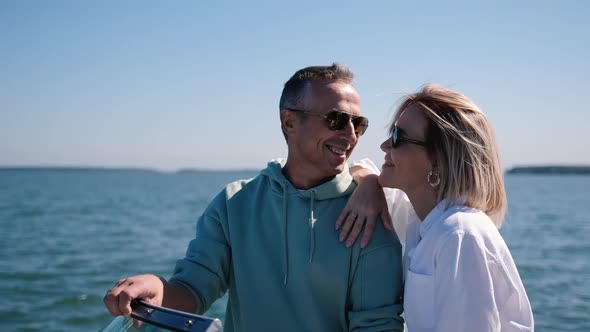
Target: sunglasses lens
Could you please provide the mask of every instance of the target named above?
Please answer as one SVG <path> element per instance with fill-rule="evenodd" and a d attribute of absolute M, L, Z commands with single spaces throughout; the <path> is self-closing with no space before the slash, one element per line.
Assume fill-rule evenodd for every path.
<path fill-rule="evenodd" d="M 360 136 L 364 134 L 368 127 L 368 119 L 364 117 L 358 117 L 353 120 L 354 129 L 355 128 L 356 135 Z"/>
<path fill-rule="evenodd" d="M 329 124 L 329 128 L 332 130 L 341 130 L 346 127 L 351 120 L 351 115 L 341 112 L 336 111 L 332 111 L 327 114 L 326 118 Z M 368 119 L 364 117 L 357 117 L 352 119 L 352 122 L 355 129 L 355 133 L 359 136 L 363 135 L 368 127 Z"/>
<path fill-rule="evenodd" d="M 392 132 L 391 139 L 391 143 L 393 148 L 397 148 L 399 142 L 398 139 L 398 128 L 396 127 L 395 126 Z"/>
<path fill-rule="evenodd" d="M 340 130 L 344 128 L 348 123 L 350 121 L 350 117 L 348 114 L 340 112 L 334 111 L 328 113 L 326 119 L 328 120 L 329 124 L 329 128 L 332 130 Z"/>

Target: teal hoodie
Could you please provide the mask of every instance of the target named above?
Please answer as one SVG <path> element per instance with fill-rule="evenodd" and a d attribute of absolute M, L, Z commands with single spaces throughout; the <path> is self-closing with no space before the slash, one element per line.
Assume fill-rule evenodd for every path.
<path fill-rule="evenodd" d="M 200 314 L 204 313 L 214 301 L 229 291 L 229 297 L 223 331 L 403 331 L 402 306 L 402 277 L 401 246 L 394 232 L 386 232 L 379 222 L 369 246 L 361 250 L 358 244 L 348 249 L 338 241 L 338 233 L 335 229 L 335 222 L 355 187 L 348 169 L 327 182 L 307 190 L 297 190 L 281 172 L 284 161 L 273 161 L 255 178 L 231 183 L 213 200 L 197 222 L 196 238 L 190 242 L 185 258 L 178 261 L 171 281 L 180 282 L 193 291 Z"/>

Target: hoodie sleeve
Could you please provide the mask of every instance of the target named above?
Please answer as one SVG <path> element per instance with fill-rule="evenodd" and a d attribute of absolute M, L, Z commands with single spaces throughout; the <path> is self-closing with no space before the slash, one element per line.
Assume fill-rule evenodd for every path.
<path fill-rule="evenodd" d="M 353 277 L 350 296 L 351 305 L 348 313 L 349 321 L 349 331 L 404 331 L 402 315 L 403 310 L 402 299 L 403 286 L 402 277 L 402 249 L 398 239 L 393 232 L 386 232 L 380 226 L 375 233 L 370 245 L 361 251 Z"/>
<path fill-rule="evenodd" d="M 187 287 L 194 295 L 197 306 L 197 314 L 203 314 L 211 305 L 214 301 L 223 296 L 228 288 L 231 262 L 231 251 L 223 225 L 223 221 L 226 220 L 226 196 L 224 191 L 215 198 L 198 220 L 196 228 L 196 237 L 189 243 L 185 257 L 177 262 L 171 281 L 180 283 Z"/>

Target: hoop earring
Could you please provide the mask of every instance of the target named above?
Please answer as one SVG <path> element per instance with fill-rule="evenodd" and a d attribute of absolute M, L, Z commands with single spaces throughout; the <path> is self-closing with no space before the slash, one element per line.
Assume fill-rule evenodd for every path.
<path fill-rule="evenodd" d="M 440 177 L 438 171 L 434 170 L 432 170 L 428 172 L 427 177 L 427 181 L 431 186 L 432 187 L 436 189 L 439 186 L 440 182 Z"/>

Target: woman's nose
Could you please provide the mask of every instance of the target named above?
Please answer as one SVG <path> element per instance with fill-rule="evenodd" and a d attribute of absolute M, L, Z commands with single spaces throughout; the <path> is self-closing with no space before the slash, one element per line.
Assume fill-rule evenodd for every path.
<path fill-rule="evenodd" d="M 390 141 L 388 138 L 381 143 L 380 147 L 382 151 L 387 153 L 388 151 L 391 147 Z"/>

